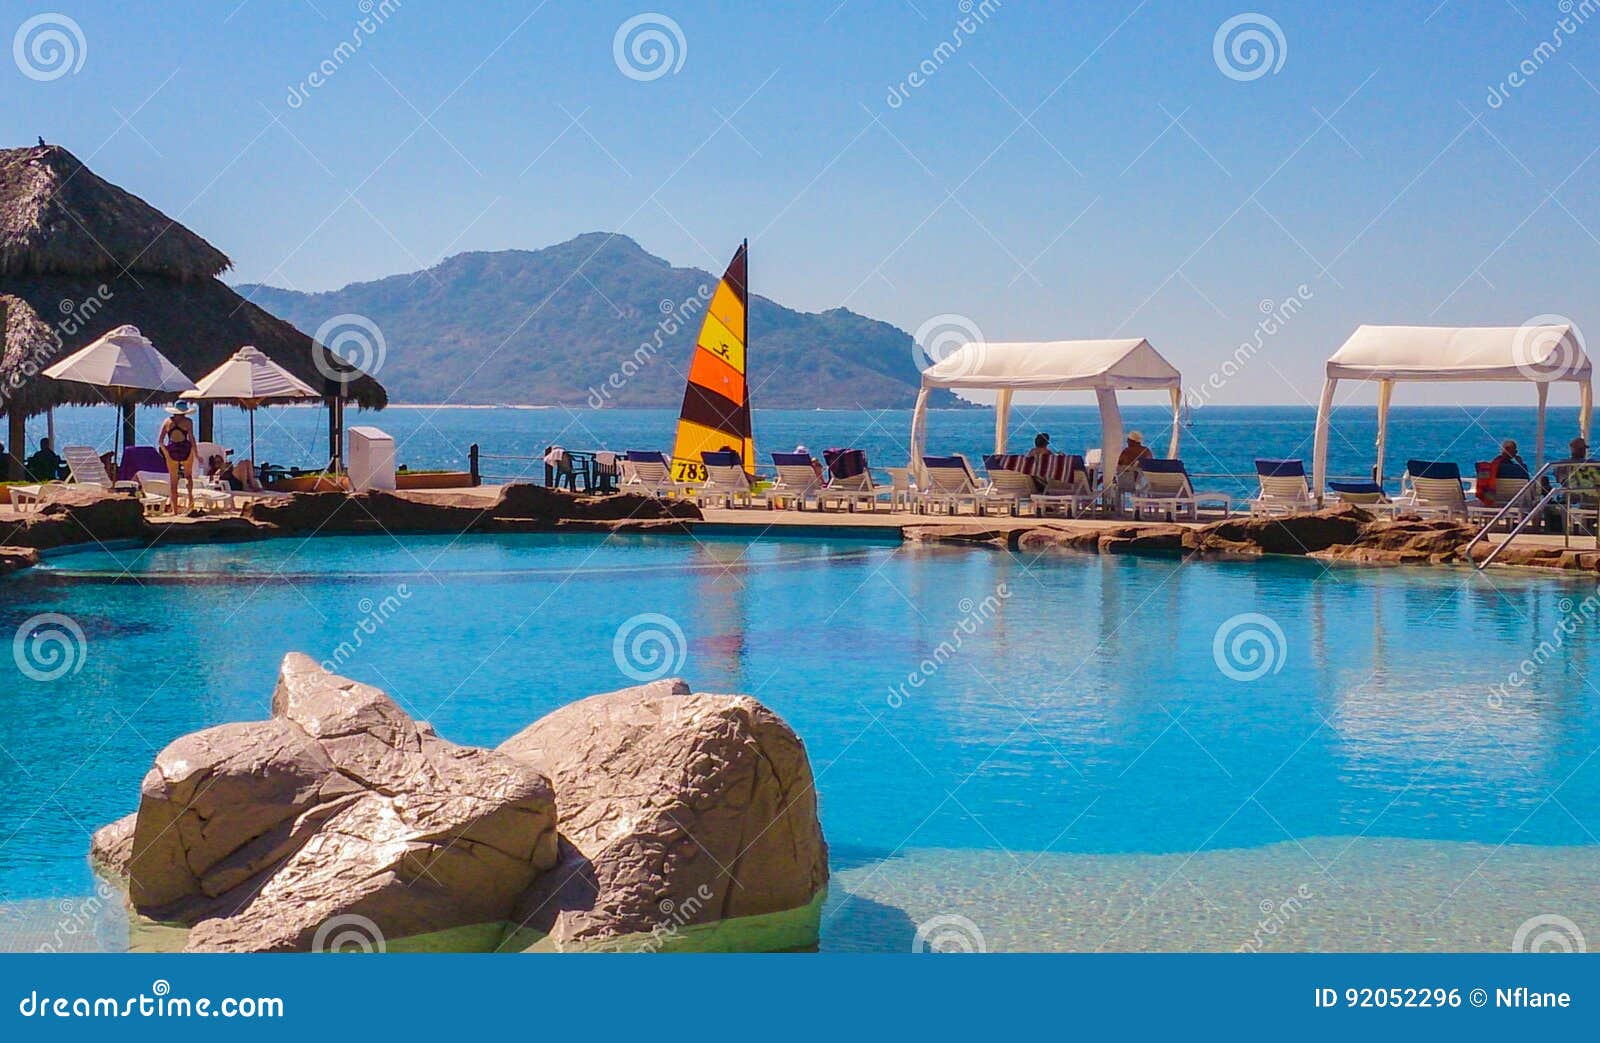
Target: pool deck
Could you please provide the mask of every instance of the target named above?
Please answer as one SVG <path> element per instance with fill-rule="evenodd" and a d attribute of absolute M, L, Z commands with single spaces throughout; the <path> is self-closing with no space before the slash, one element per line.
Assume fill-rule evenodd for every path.
<path fill-rule="evenodd" d="M 1198 528 L 1224 519 L 1220 512 L 1203 512 L 1199 521 L 1173 522 L 1124 518 L 1066 518 L 964 513 L 954 515 L 882 510 L 772 510 L 765 507 L 703 509 L 704 521 L 689 523 L 694 530 L 707 534 L 760 536 L 766 533 L 791 535 L 897 539 L 906 537 L 906 529 L 935 529 L 957 538 L 1015 533 L 1035 529 L 1069 528 L 1076 530 L 1172 527 Z M 458 506 L 482 506 L 487 510 L 499 500 L 504 486 L 486 485 L 476 487 L 435 490 L 411 490 L 404 493 L 406 497 Z M 1594 551 L 1600 547 L 1593 537 L 1574 536 L 1568 543 L 1561 534 L 1523 533 L 1511 543 L 1518 550 Z M 148 521 L 175 534 L 189 528 L 205 529 L 227 520 L 228 516 L 184 517 L 172 518 L 157 516 Z M 9 504 L 0 504 L 0 525 L 30 518 Z M 1488 538 L 1496 544 L 1504 539 L 1497 533 Z"/>

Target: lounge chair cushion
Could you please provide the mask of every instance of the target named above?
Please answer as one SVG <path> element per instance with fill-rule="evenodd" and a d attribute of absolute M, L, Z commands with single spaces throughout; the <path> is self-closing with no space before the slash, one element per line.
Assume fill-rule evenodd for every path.
<path fill-rule="evenodd" d="M 1448 461 L 1437 461 L 1407 460 L 1407 471 L 1414 478 L 1421 478 L 1447 480 L 1453 479 L 1459 481 L 1461 477 L 1460 470 L 1456 463 Z"/>

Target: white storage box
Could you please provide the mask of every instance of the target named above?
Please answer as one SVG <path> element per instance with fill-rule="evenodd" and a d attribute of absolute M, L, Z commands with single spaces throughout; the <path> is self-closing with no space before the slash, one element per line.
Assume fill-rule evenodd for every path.
<path fill-rule="evenodd" d="M 348 429 L 349 450 L 348 473 L 353 490 L 359 492 L 375 489 L 392 490 L 396 489 L 396 459 L 395 444 L 392 436 L 375 427 L 355 426 Z"/>

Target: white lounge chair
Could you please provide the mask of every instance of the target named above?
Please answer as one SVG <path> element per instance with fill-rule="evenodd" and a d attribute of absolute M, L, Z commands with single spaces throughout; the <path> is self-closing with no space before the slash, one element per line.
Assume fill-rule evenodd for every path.
<path fill-rule="evenodd" d="M 1140 462 L 1142 480 L 1141 487 L 1132 498 L 1135 518 L 1148 514 L 1162 516 L 1174 521 L 1186 513 L 1190 520 L 1198 520 L 1198 509 L 1201 502 L 1222 504 L 1224 515 L 1231 512 L 1232 498 L 1230 494 L 1218 492 L 1197 493 L 1182 461 L 1178 459 L 1146 458 Z"/>
<path fill-rule="evenodd" d="M 1249 501 L 1251 516 L 1291 515 L 1313 511 L 1316 507 L 1301 460 L 1257 459 L 1255 463 L 1260 487 L 1258 497 Z"/>
<path fill-rule="evenodd" d="M 1459 467 L 1453 462 L 1410 460 L 1402 484 L 1401 511 L 1423 517 L 1469 518 L 1469 510 L 1461 480 Z"/>
<path fill-rule="evenodd" d="M 988 482 L 982 489 L 982 514 L 991 505 L 1004 507 L 1013 515 L 1020 515 L 1024 503 L 1028 503 L 1037 490 L 1034 477 L 1022 470 L 1006 466 L 1007 463 L 1022 459 L 1017 457 L 991 455 L 984 458 Z"/>
<path fill-rule="evenodd" d="M 171 499 L 169 477 L 166 473 L 140 471 L 136 474 L 141 502 L 147 513 L 170 505 Z M 191 509 L 210 510 L 232 510 L 235 506 L 232 491 L 209 487 L 197 479 L 194 489 Z M 179 479 L 178 495 L 180 503 L 187 498 L 188 492 L 184 480 Z"/>
<path fill-rule="evenodd" d="M 865 452 L 858 449 L 847 449 L 836 452 L 830 451 L 824 453 L 830 479 L 818 495 L 818 508 L 826 510 L 834 503 L 842 504 L 852 513 L 860 503 L 870 510 L 874 509 L 885 490 L 874 483 Z"/>
<path fill-rule="evenodd" d="M 919 496 L 919 507 L 930 514 L 934 506 L 943 505 L 949 514 L 957 514 L 962 503 L 971 504 L 975 513 L 983 514 L 983 489 L 979 485 L 966 458 L 959 454 L 952 456 L 923 456 L 923 467 L 928 479 L 928 486 Z"/>
<path fill-rule="evenodd" d="M 1045 483 L 1044 490 L 1031 496 L 1030 503 L 1036 515 L 1042 515 L 1059 513 L 1067 517 L 1075 517 L 1085 510 L 1092 508 L 1096 500 L 1085 458 L 1068 454 L 1052 454 L 1039 465 L 1038 475 Z"/>
<path fill-rule="evenodd" d="M 692 491 L 693 486 L 675 481 L 672 477 L 668 460 L 664 454 L 656 451 L 628 451 L 621 465 L 623 476 L 622 491 L 642 493 L 657 498 L 685 494 Z"/>
<path fill-rule="evenodd" d="M 889 494 L 891 511 L 901 510 L 910 511 L 914 509 L 917 496 L 917 491 L 912 482 L 910 467 L 904 468 L 885 468 L 890 478 Z"/>
<path fill-rule="evenodd" d="M 709 502 L 732 508 L 737 502 L 750 507 L 753 501 L 753 494 L 751 482 L 743 467 L 742 457 L 736 452 L 724 450 L 700 453 L 708 478 L 694 491 L 693 498 L 697 504 L 703 506 Z"/>
<path fill-rule="evenodd" d="M 69 468 L 69 476 L 65 480 L 44 482 L 10 487 L 11 502 L 21 511 L 26 506 L 36 509 L 43 503 L 48 501 L 51 489 L 71 485 L 84 485 L 93 486 L 109 492 L 113 489 L 114 483 L 106 471 L 98 453 L 92 446 L 67 446 L 62 451 L 62 456 Z"/>
<path fill-rule="evenodd" d="M 791 506 L 801 511 L 805 510 L 807 500 L 817 497 L 823 491 L 823 482 L 813 465 L 813 459 L 808 453 L 774 452 L 771 456 L 777 470 L 777 477 L 772 486 L 768 487 L 763 494 L 769 509 Z"/>

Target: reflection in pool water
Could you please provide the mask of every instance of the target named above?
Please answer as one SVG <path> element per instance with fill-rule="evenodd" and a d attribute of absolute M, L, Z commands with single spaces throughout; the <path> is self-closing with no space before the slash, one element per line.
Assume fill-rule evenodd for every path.
<path fill-rule="evenodd" d="M 220 722 L 264 717 L 278 660 L 289 649 L 328 659 L 402 583 L 409 595 L 344 658 L 343 672 L 382 687 L 454 741 L 492 745 L 558 704 L 630 683 L 612 655 L 617 628 L 640 612 L 669 615 L 685 634 L 684 673 L 697 689 L 752 693 L 782 714 L 809 744 L 837 874 L 823 946 L 904 948 L 906 928 L 949 909 L 984 925 L 988 946 L 1138 948 L 1151 931 L 1120 928 L 1167 909 L 1170 946 L 1238 947 L 1239 912 L 1298 893 L 1388 895 L 1373 944 L 1482 946 L 1551 899 L 1576 903 L 1561 882 L 1600 853 L 1600 700 L 1588 679 L 1597 644 L 1589 618 L 1529 672 L 1520 668 L 1594 587 L 1541 575 L 1334 567 L 1298 560 L 1180 565 L 1176 560 L 1023 555 L 862 541 L 563 536 L 370 538 L 64 554 L 0 584 L 0 633 L 45 610 L 68 614 L 84 629 L 88 652 L 80 672 L 41 683 L 3 666 L 10 712 L 0 724 L 1 774 L 11 797 L 0 810 L 0 903 L 88 894 L 87 832 L 129 811 L 156 749 L 181 733 Z M 1323 919 L 1347 907 L 1330 897 L 1302 917 L 1296 948 L 1338 941 Z M 1216 642 L 1220 626 L 1255 613 L 1254 643 Z M 1491 905 L 1480 883 L 1488 876 L 1505 883 Z M 892 699 L 913 672 L 926 680 Z M 970 623 L 986 597 L 998 607 Z"/>

